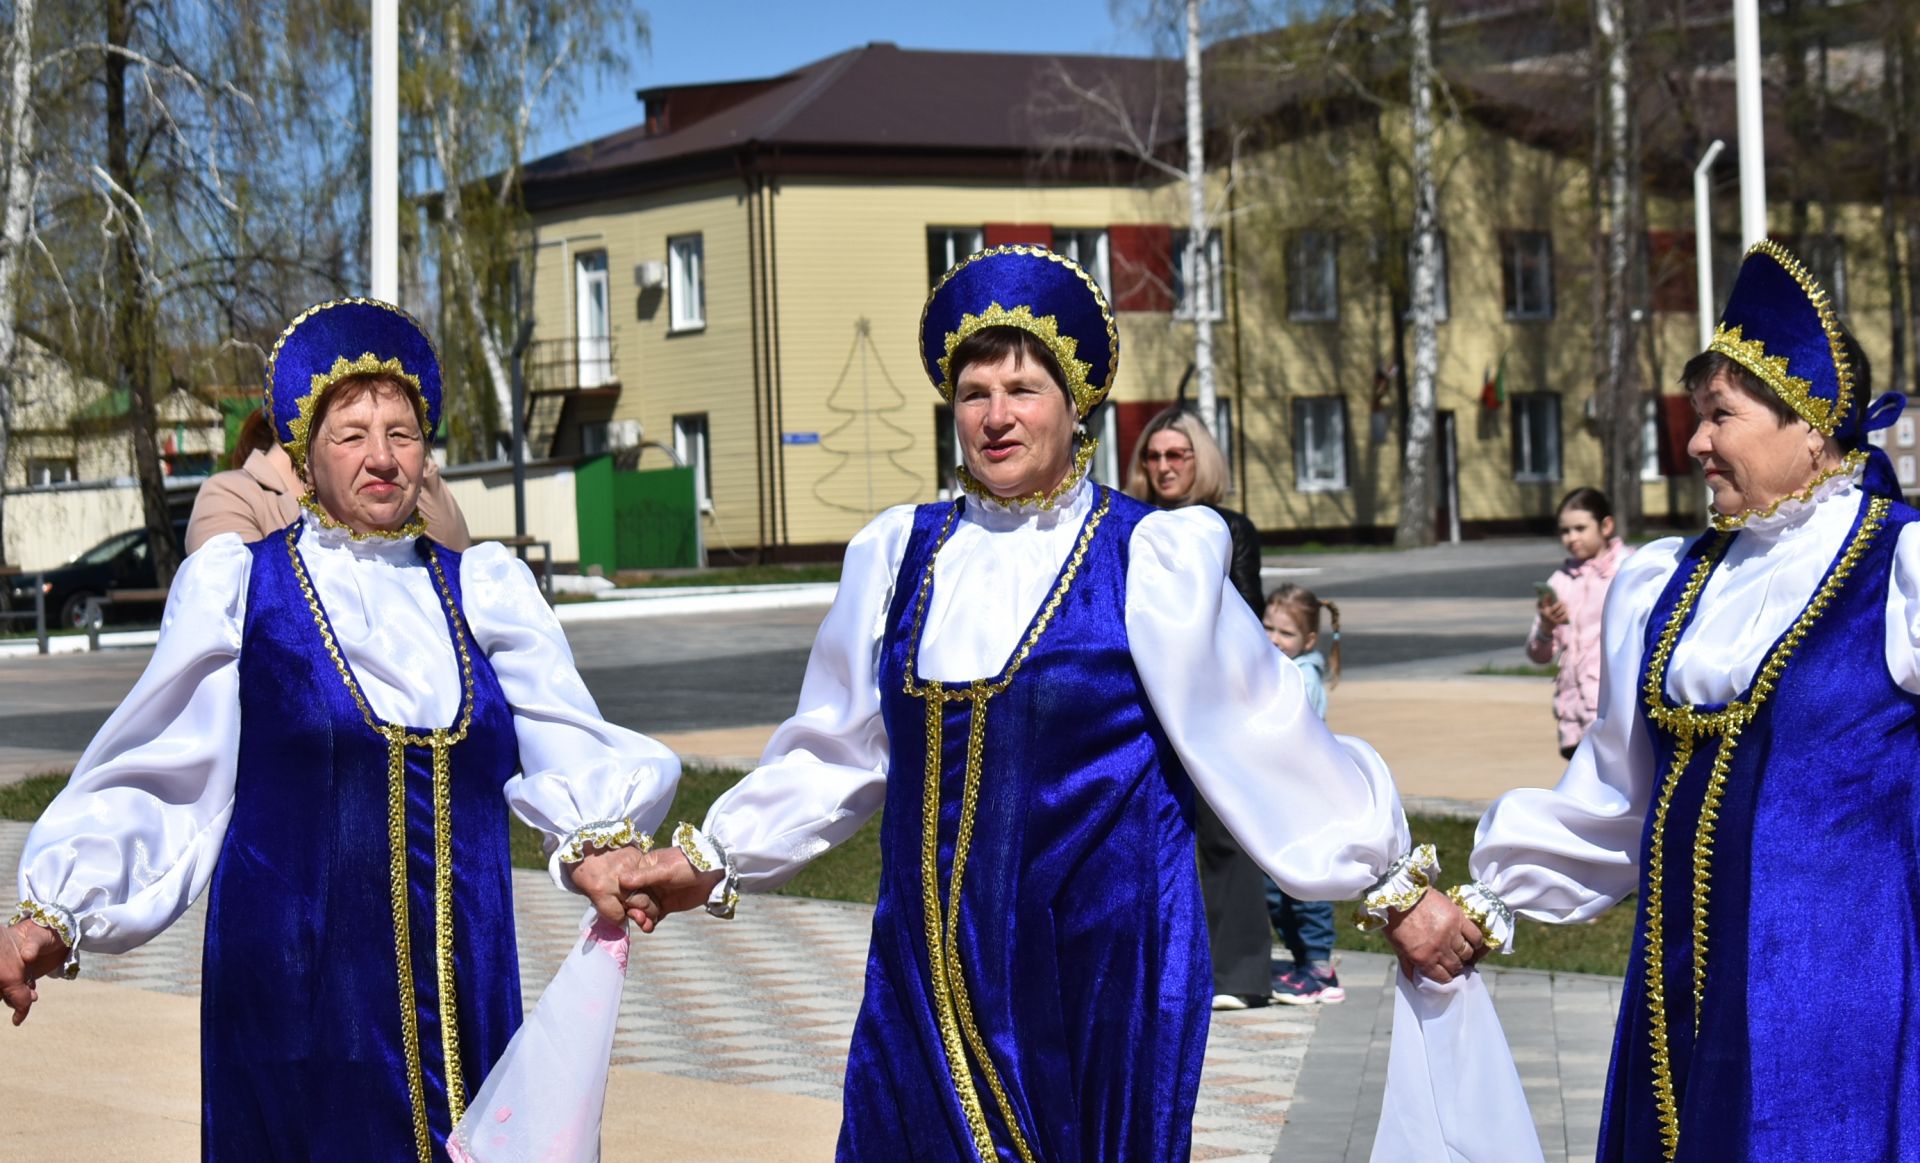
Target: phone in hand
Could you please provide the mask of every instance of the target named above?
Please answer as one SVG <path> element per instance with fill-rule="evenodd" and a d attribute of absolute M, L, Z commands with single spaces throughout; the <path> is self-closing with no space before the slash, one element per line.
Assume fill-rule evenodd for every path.
<path fill-rule="evenodd" d="M 1559 600 L 1553 586 L 1548 582 L 1542 581 L 1534 584 L 1537 600 L 1543 604 L 1552 604 Z"/>

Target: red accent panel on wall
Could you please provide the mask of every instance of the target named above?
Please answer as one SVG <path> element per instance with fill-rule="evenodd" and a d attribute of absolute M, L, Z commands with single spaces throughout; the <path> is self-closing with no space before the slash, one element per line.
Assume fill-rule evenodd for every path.
<path fill-rule="evenodd" d="M 1022 224 L 988 223 L 983 226 L 985 247 L 1019 244 L 1038 245 L 1048 247 L 1052 246 L 1053 230 L 1051 224 Z"/>
<path fill-rule="evenodd" d="M 1169 312 L 1173 309 L 1171 227 L 1162 225 L 1113 225 L 1108 227 L 1115 310 Z"/>
<path fill-rule="evenodd" d="M 1658 397 L 1657 424 L 1659 470 L 1667 478 L 1691 475 L 1695 463 L 1687 452 L 1687 445 L 1693 434 L 1697 422 L 1690 398 L 1682 395 L 1663 395 Z"/>
<path fill-rule="evenodd" d="M 1698 308 L 1694 232 L 1651 231 L 1647 234 L 1649 283 L 1653 310 L 1665 312 L 1695 312 Z"/>
<path fill-rule="evenodd" d="M 1133 450 L 1142 432 L 1154 416 L 1173 404 L 1172 400 L 1118 402 L 1113 405 L 1115 412 L 1116 453 L 1123 488 L 1131 476 Z"/>

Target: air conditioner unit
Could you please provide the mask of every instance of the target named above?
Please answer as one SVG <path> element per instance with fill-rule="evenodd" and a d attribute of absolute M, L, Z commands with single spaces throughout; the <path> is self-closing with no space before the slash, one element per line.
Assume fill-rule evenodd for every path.
<path fill-rule="evenodd" d="M 624 450 L 637 447 L 641 444 L 643 436 L 642 426 L 636 418 L 612 420 L 608 426 L 608 445 L 615 450 Z"/>
<path fill-rule="evenodd" d="M 664 288 L 667 280 L 667 272 L 665 264 L 659 261 L 648 261 L 634 265 L 634 282 L 640 288 L 650 290 Z"/>

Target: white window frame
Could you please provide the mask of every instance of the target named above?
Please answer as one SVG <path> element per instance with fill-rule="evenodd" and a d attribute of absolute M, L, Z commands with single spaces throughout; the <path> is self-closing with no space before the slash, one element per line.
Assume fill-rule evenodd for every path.
<path fill-rule="evenodd" d="M 1089 419 L 1089 433 L 1099 441 L 1090 468 L 1090 474 L 1096 481 L 1112 488 L 1124 490 L 1127 483 L 1122 474 L 1132 467 L 1126 463 L 1118 444 L 1116 409 L 1111 403 L 1103 403 Z"/>
<path fill-rule="evenodd" d="M 1288 320 L 1298 322 L 1333 322 L 1340 318 L 1339 264 L 1339 238 L 1337 232 L 1321 230 L 1300 230 L 1289 234 L 1286 244 L 1287 304 Z M 1306 293 L 1308 286 L 1306 272 L 1310 263 L 1318 268 L 1315 273 L 1325 302 L 1317 296 L 1310 302 Z"/>
<path fill-rule="evenodd" d="M 1522 483 L 1554 482 L 1562 479 L 1564 434 L 1561 396 L 1550 391 L 1512 394 L 1513 480 Z M 1544 467 L 1536 464 L 1541 458 L 1533 447 L 1533 423 L 1521 413 L 1532 411 L 1536 405 L 1552 412 L 1553 423 L 1547 430 L 1551 437 Z"/>
<path fill-rule="evenodd" d="M 1555 317 L 1555 278 L 1551 232 L 1542 230 L 1517 230 L 1507 232 L 1508 245 L 1503 247 L 1503 263 L 1510 261 L 1511 265 L 1503 282 L 1503 298 L 1509 288 L 1512 292 L 1511 300 L 1503 303 L 1505 319 L 1520 321 L 1547 321 Z M 1529 257 L 1538 259 L 1542 273 L 1544 305 L 1525 301 L 1523 272 L 1527 269 Z"/>
<path fill-rule="evenodd" d="M 928 225 L 927 230 L 929 269 L 929 286 L 935 283 L 950 269 L 961 260 L 985 248 L 985 232 L 983 226 L 948 226 Z M 936 255 L 936 243 L 941 249 Z"/>
<path fill-rule="evenodd" d="M 1104 228 L 1056 228 L 1053 235 L 1053 250 L 1071 259 L 1092 275 L 1111 305 L 1113 295 L 1111 275 L 1109 232 Z"/>
<path fill-rule="evenodd" d="M 1326 493 L 1346 491 L 1349 487 L 1349 469 L 1347 451 L 1347 410 L 1344 395 L 1314 395 L 1293 397 L 1295 488 L 1302 493 Z"/>
<path fill-rule="evenodd" d="M 696 496 L 700 512 L 707 515 L 713 512 L 711 473 L 709 413 L 675 415 L 672 419 L 674 450 L 682 465 L 695 469 Z"/>
<path fill-rule="evenodd" d="M 691 234 L 667 238 L 668 251 L 670 332 L 677 333 L 703 330 L 706 326 L 703 234 Z"/>
<path fill-rule="evenodd" d="M 603 249 L 575 252 L 575 290 L 576 384 L 583 388 L 596 388 L 614 381 L 611 354 L 611 303 L 607 252 Z"/>
<path fill-rule="evenodd" d="M 1914 417 L 1908 416 L 1898 418 L 1894 427 L 1895 443 L 1898 447 L 1905 448 L 1914 447 L 1916 440 L 1916 423 Z"/>
<path fill-rule="evenodd" d="M 1189 244 L 1191 231 L 1178 229 L 1171 232 L 1173 255 L 1174 296 L 1175 306 L 1173 314 L 1176 319 L 1194 319 L 1195 313 L 1188 296 L 1188 288 L 1193 285 L 1193 251 Z M 1224 320 L 1224 250 L 1222 234 L 1217 228 L 1207 233 L 1207 249 L 1209 304 L 1208 319 L 1216 321 Z"/>
<path fill-rule="evenodd" d="M 1658 443 L 1659 433 L 1659 397 L 1650 394 L 1644 398 L 1642 408 L 1642 432 L 1643 454 L 1640 478 L 1644 482 L 1650 483 L 1662 480 Z"/>
<path fill-rule="evenodd" d="M 1905 489 L 1911 489 L 1920 483 L 1916 473 L 1916 456 L 1909 454 L 1897 456 L 1896 472 L 1898 483 Z"/>
<path fill-rule="evenodd" d="M 26 462 L 26 486 L 31 487 L 51 487 L 59 484 L 78 482 L 77 457 L 29 457 Z"/>

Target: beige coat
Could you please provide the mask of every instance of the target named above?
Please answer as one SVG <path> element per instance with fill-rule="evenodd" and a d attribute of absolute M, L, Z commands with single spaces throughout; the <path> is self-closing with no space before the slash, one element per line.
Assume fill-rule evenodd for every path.
<path fill-rule="evenodd" d="M 190 554 L 215 535 L 230 532 L 239 533 L 243 541 L 255 541 L 294 522 L 300 512 L 298 501 L 304 489 L 285 450 L 277 445 L 266 451 L 254 450 L 242 467 L 209 476 L 198 492 L 187 528 L 185 550 Z M 465 550 L 472 542 L 463 516 L 434 463 L 429 458 L 418 504 L 430 537 L 452 550 Z"/>

